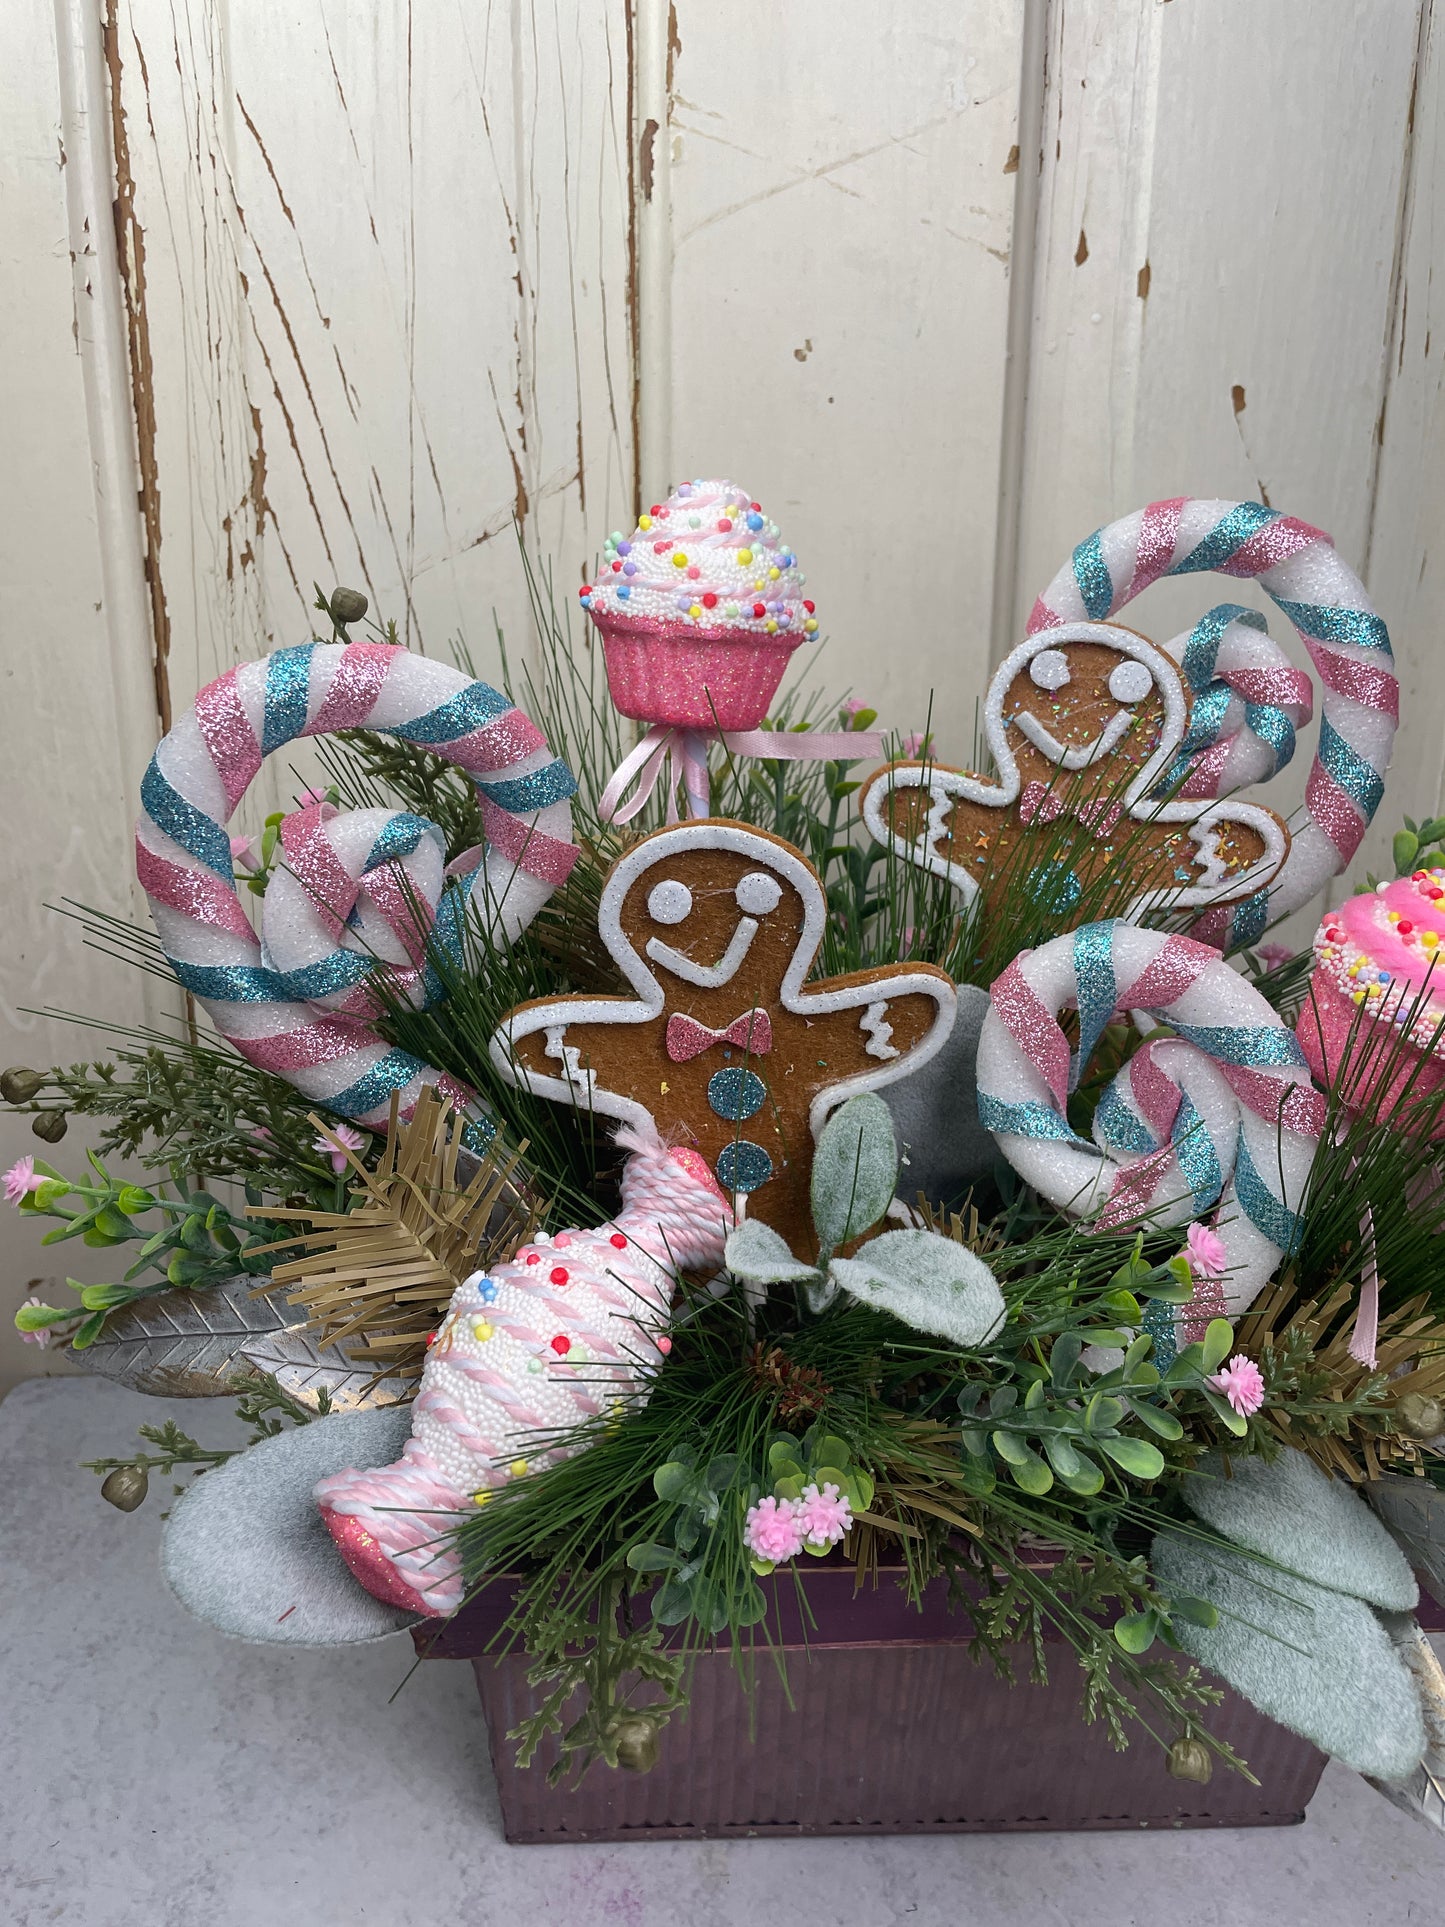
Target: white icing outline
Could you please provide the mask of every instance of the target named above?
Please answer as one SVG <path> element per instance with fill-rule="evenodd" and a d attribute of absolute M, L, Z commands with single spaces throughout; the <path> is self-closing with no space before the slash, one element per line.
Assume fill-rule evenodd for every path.
<path fill-rule="evenodd" d="M 648 957 L 679 978 L 701 988 L 720 988 L 732 980 L 748 954 L 759 927 L 757 919 L 743 916 L 721 958 L 712 966 L 702 965 L 658 938 L 651 938 L 645 946 Z"/>
<path fill-rule="evenodd" d="M 870 1040 L 865 1046 L 866 1053 L 882 1060 L 897 1057 L 900 1052 L 891 1044 L 892 1028 L 886 1021 L 887 1001 L 883 1000 L 869 1004 L 860 1019 L 860 1028 L 869 1035 Z"/>
<path fill-rule="evenodd" d="M 1289 842 L 1274 814 L 1260 806 L 1227 800 L 1204 804 L 1180 797 L 1163 803 L 1149 800 L 1148 792 L 1170 767 L 1184 738 L 1188 710 L 1181 672 L 1165 651 L 1115 624 L 1080 621 L 1040 631 L 1012 650 L 993 675 L 984 705 L 985 739 L 1000 774 L 997 784 L 928 762 L 892 764 L 868 779 L 860 795 L 860 814 L 871 835 L 894 853 L 953 884 L 968 906 L 980 892 L 977 878 L 942 852 L 949 810 L 958 799 L 1005 809 L 1019 799 L 1022 778 L 1007 734 L 1010 722 L 1043 753 L 1071 771 L 1086 768 L 1116 748 L 1134 718 L 1120 711 L 1090 745 L 1067 751 L 1030 712 L 1005 720 L 1002 703 L 1013 678 L 1039 654 L 1072 642 L 1099 643 L 1144 666 L 1163 696 L 1165 716 L 1157 748 L 1116 800 L 1133 821 L 1187 823 L 1207 871 L 1200 883 L 1143 892 L 1121 914 L 1126 921 L 1163 906 L 1185 909 L 1241 900 L 1277 878 L 1288 856 Z M 1215 853 L 1219 828 L 1232 822 L 1256 829 L 1264 844 L 1263 856 L 1249 869 L 1227 878 Z M 898 835 L 887 820 L 885 805 L 895 790 L 926 789 L 932 800 L 922 834 L 912 842 Z"/>
<path fill-rule="evenodd" d="M 887 996 L 878 997 L 884 981 L 873 979 L 831 990 L 805 988 L 804 980 L 822 945 L 828 908 L 821 883 L 811 864 L 782 840 L 729 821 L 713 819 L 674 826 L 643 838 L 617 862 L 603 886 L 598 913 L 598 935 L 636 994 L 635 1001 L 617 997 L 549 1000 L 514 1011 L 498 1028 L 488 1045 L 491 1061 L 506 1081 L 536 1095 L 577 1105 L 577 1090 L 567 1079 L 532 1070 L 515 1056 L 518 1042 L 541 1031 L 556 1032 L 554 1051 L 567 1066 L 565 1031 L 573 1023 L 641 1024 L 654 1020 L 668 1008 L 664 986 L 621 928 L 621 905 L 638 878 L 654 866 L 702 848 L 733 852 L 791 885 L 803 902 L 804 917 L 799 939 L 781 980 L 777 1002 L 788 1012 L 806 1017 L 861 1007 L 864 1018 L 871 1008 L 913 993 L 928 997 L 937 1008 L 936 1020 L 920 1042 L 888 1063 L 827 1086 L 810 1105 L 809 1125 L 815 1139 L 831 1112 L 853 1095 L 882 1088 L 919 1069 L 942 1049 L 953 1027 L 957 1004 L 955 987 L 946 976 L 911 971 L 886 980 Z M 582 1073 L 591 1078 L 587 1109 L 636 1126 L 655 1126 L 655 1119 L 640 1102 L 598 1086 L 595 1073 Z M 738 926 L 752 925 L 748 946 L 758 925 L 744 916 Z"/>

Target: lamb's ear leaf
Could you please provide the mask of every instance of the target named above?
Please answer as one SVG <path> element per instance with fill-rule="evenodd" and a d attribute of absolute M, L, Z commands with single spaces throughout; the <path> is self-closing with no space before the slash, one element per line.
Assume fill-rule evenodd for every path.
<path fill-rule="evenodd" d="M 873 1093 L 863 1093 L 848 1100 L 825 1124 L 814 1155 L 811 1185 L 812 1212 L 821 1249 L 827 1254 L 862 1234 L 883 1218 L 893 1198 L 900 1164 L 891 1114 L 882 1099 Z"/>
<path fill-rule="evenodd" d="M 887 1232 L 867 1244 L 853 1260 L 833 1259 L 830 1275 L 850 1294 L 864 1303 L 890 1313 L 911 1326 L 973 1349 L 992 1339 L 1004 1322 L 1005 1306 L 998 1284 L 985 1262 L 958 1243 L 922 1228 Z"/>
<path fill-rule="evenodd" d="M 747 1219 L 726 1238 L 725 1263 L 731 1274 L 749 1283 L 766 1284 L 789 1282 L 817 1283 L 820 1275 L 815 1267 L 797 1260 L 781 1235 L 761 1220 Z"/>

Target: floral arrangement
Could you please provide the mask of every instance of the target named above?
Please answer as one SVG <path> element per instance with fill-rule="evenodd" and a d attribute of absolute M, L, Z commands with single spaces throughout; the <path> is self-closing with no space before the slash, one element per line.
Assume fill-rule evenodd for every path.
<path fill-rule="evenodd" d="M 1084 1672 L 1084 1717 L 1160 1743 L 1183 1778 L 1246 1765 L 1208 1725 L 1218 1675 L 1341 1758 L 1437 1807 L 1444 1732 L 1436 1683 L 1397 1625 L 1416 1599 L 1408 1562 L 1359 1494 L 1389 1480 L 1445 1486 L 1443 1009 L 1432 976 L 1445 899 L 1445 820 L 1406 825 L 1394 842 L 1397 874 L 1325 919 L 1312 952 L 1264 933 L 1348 863 L 1379 800 L 1394 690 L 1384 626 L 1320 532 L 1252 504 L 1159 503 L 1081 544 L 992 683 L 968 769 L 944 765 L 936 729 L 882 739 L 871 707 L 780 682 L 820 620 L 777 526 L 731 484 L 691 482 L 614 536 L 581 600 L 604 660 L 532 580 L 543 667 L 487 683 L 405 653 L 349 590 L 317 598 L 331 634 L 221 677 L 158 753 L 145 782 L 137 853 L 156 933 L 73 907 L 94 942 L 182 987 L 191 1007 L 174 1029 L 110 1035 L 104 1057 L 0 1079 L 48 1148 L 82 1119 L 99 1135 L 83 1174 L 24 1157 L 4 1175 L 6 1201 L 65 1240 L 116 1251 L 117 1280 L 19 1308 L 21 1333 L 144 1391 L 240 1398 L 290 1504 L 319 1505 L 328 1581 L 394 1624 L 451 1611 L 502 1573 L 516 1578 L 509 1632 L 533 1657 L 537 1708 L 516 1734 L 525 1758 L 550 1743 L 557 1776 L 595 1760 L 646 1767 L 700 1648 L 767 1646 L 771 1591 L 816 1558 L 955 1591 L 981 1653 L 1005 1669 L 1062 1631 Z M 1288 761 L 1314 692 L 1251 611 L 1225 604 L 1164 650 L 1106 620 L 1157 576 L 1210 568 L 1260 580 L 1304 638 L 1326 697 L 1307 815 L 1291 824 L 1234 794 Z M 144 1429 L 144 1450 L 95 1463 L 111 1503 L 134 1508 L 152 1476 L 195 1470 L 168 1530 L 171 1581 L 186 1599 L 184 1522 L 224 1489 L 237 1460 L 169 1424 Z M 311 735 L 323 774 L 254 838 L 223 831 L 265 754 Z M 243 1615 L 250 1577 L 237 1569 L 224 1588 Z M 231 889 L 239 862 L 260 939 Z"/>

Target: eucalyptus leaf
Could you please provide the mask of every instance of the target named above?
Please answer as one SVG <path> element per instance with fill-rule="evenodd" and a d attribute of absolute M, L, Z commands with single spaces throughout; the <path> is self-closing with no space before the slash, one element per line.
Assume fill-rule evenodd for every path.
<path fill-rule="evenodd" d="M 881 1097 L 865 1092 L 848 1100 L 828 1121 L 820 1135 L 814 1156 L 811 1183 L 812 1212 L 821 1248 L 829 1253 L 862 1234 L 883 1218 L 894 1196 L 899 1164 L 892 1117 Z"/>
<path fill-rule="evenodd" d="M 1120 1617 L 1115 1623 L 1113 1629 L 1114 1636 L 1121 1649 L 1133 1655 L 1138 1655 L 1148 1651 L 1156 1638 L 1157 1618 L 1151 1609 Z"/>
<path fill-rule="evenodd" d="M 1034 1497 L 1043 1496 L 1052 1488 L 1054 1481 L 1053 1473 L 1043 1459 L 1031 1449 L 1025 1448 L 1025 1457 L 1020 1461 L 1010 1461 L 1010 1473 L 1015 1483 L 1023 1490 Z"/>
<path fill-rule="evenodd" d="M 634 1544 L 626 1554 L 626 1562 L 631 1570 L 641 1573 L 672 1571 L 678 1567 L 681 1562 L 675 1550 L 654 1542 Z"/>
<path fill-rule="evenodd" d="M 1180 1595 L 1173 1598 L 1170 1604 L 1171 1614 L 1192 1624 L 1208 1628 L 1214 1628 L 1219 1622 L 1218 1609 L 1208 1600 L 1188 1595 Z"/>
<path fill-rule="evenodd" d="M 1158 1437 L 1170 1441 L 1178 1440 L 1184 1436 L 1184 1428 L 1176 1416 L 1142 1399 L 1128 1400 L 1129 1410 L 1144 1426 Z"/>
<path fill-rule="evenodd" d="M 1203 1356 L 1201 1369 L 1206 1374 L 1216 1371 L 1227 1357 L 1234 1342 L 1234 1329 L 1226 1318 L 1215 1318 L 1207 1325 L 1202 1345 Z"/>
<path fill-rule="evenodd" d="M 1146 1441 L 1127 1437 L 1117 1437 L 1105 1434 L 1097 1439 L 1098 1448 L 1110 1458 L 1124 1471 L 1137 1478 L 1151 1480 L 1160 1476 L 1164 1469 L 1164 1460 L 1157 1448 Z"/>
<path fill-rule="evenodd" d="M 671 1461 L 658 1468 L 653 1474 L 653 1483 L 656 1496 L 665 1502 L 679 1503 L 692 1500 L 697 1484 L 695 1472 L 692 1467 L 679 1461 Z"/>
<path fill-rule="evenodd" d="M 660 1625 L 675 1625 L 690 1616 L 692 1610 L 690 1586 L 674 1576 L 663 1584 L 653 1598 L 651 1607 L 652 1619 Z"/>

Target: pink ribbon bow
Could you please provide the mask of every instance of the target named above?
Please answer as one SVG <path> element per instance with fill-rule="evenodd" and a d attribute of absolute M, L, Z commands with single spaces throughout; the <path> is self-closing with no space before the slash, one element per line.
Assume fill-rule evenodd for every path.
<path fill-rule="evenodd" d="M 1020 800 L 1019 817 L 1026 826 L 1036 821 L 1047 824 L 1066 814 L 1074 816 L 1097 837 L 1110 835 L 1123 813 L 1123 804 L 1103 797 L 1085 797 L 1075 802 L 1035 779 L 1025 785 Z"/>
<path fill-rule="evenodd" d="M 766 1055 L 772 1048 L 771 1024 L 767 1011 L 753 1007 L 739 1016 L 723 1029 L 711 1029 L 688 1015 L 676 1013 L 669 1017 L 665 1039 L 668 1056 L 675 1063 L 687 1062 L 720 1043 L 732 1043 L 753 1056 Z"/>
<path fill-rule="evenodd" d="M 710 788 L 707 761 L 709 743 L 717 739 L 732 754 L 787 761 L 818 760 L 858 761 L 879 758 L 884 752 L 884 738 L 875 731 L 808 732 L 787 730 L 718 731 L 654 724 L 618 766 L 599 799 L 598 814 L 601 822 L 627 823 L 645 807 L 666 768 L 667 822 L 678 822 L 677 791 L 680 785 L 686 795 L 689 816 L 703 819 L 710 814 Z M 635 793 L 624 803 L 623 798 L 635 782 Z"/>

